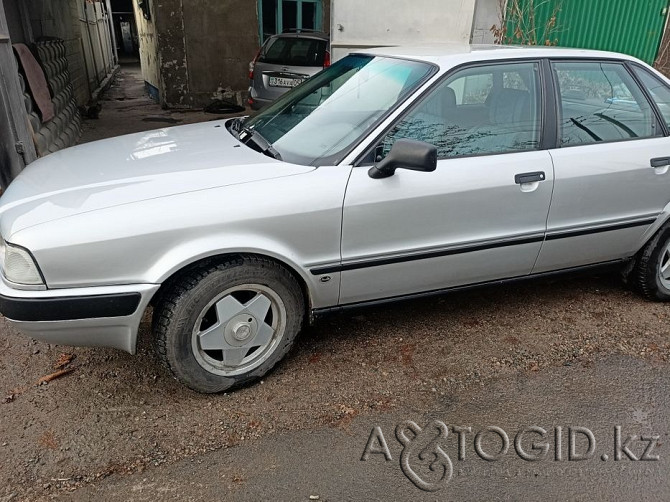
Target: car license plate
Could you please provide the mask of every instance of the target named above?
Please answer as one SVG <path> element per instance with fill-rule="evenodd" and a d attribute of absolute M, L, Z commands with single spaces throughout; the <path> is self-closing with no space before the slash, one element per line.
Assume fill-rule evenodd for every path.
<path fill-rule="evenodd" d="M 288 78 L 276 77 L 269 77 L 269 85 L 273 87 L 294 87 L 302 83 L 303 79 Z"/>

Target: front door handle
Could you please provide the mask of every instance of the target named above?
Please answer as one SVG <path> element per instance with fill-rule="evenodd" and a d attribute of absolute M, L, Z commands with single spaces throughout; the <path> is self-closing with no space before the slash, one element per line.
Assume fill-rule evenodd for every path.
<path fill-rule="evenodd" d="M 656 175 L 666 175 L 670 168 L 670 157 L 660 157 L 658 158 L 654 158 L 650 160 L 650 164 L 654 171 Z"/>
<path fill-rule="evenodd" d="M 515 175 L 515 183 L 521 185 L 528 183 L 531 183 L 543 181 L 547 178 L 544 172 L 530 172 L 528 173 L 523 173 Z"/>
<path fill-rule="evenodd" d="M 656 168 L 664 167 L 666 166 L 670 166 L 670 157 L 660 157 L 658 158 L 654 158 L 650 160 L 651 167 Z"/>

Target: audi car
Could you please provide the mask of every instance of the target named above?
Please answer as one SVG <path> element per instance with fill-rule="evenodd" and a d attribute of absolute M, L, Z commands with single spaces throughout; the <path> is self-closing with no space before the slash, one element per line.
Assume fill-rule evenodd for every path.
<path fill-rule="evenodd" d="M 645 297 L 658 301 L 670 300 L 670 81 L 642 61 L 622 54 L 573 49 L 451 45 L 381 48 L 348 55 L 281 96 L 257 115 L 161 129 L 94 142 L 59 151 L 30 164 L 0 197 L 0 310 L 15 328 L 30 336 L 58 344 L 114 347 L 134 354 L 140 320 L 150 311 L 156 352 L 175 378 L 196 391 L 215 394 L 257 380 L 269 372 L 291 348 L 304 325 L 327 313 L 484 285 L 612 266 Z"/>

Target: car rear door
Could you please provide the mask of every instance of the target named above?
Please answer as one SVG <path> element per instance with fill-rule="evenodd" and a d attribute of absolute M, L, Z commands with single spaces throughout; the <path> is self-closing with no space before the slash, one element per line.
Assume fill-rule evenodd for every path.
<path fill-rule="evenodd" d="M 344 200 L 340 304 L 349 304 L 525 275 L 531 272 L 544 238 L 553 185 L 553 170 L 550 155 L 543 148 L 541 129 L 543 113 L 541 64 L 537 60 L 502 64 L 488 63 L 461 69 L 449 76 L 396 123 L 371 152 L 370 160 L 353 169 Z M 368 175 L 370 165 L 384 157 L 398 138 L 416 139 L 437 145 L 439 158 L 436 172 L 428 173 L 398 169 L 393 177 L 372 180 Z"/>
<path fill-rule="evenodd" d="M 547 238 L 533 272 L 541 272 L 609 261 L 631 256 L 638 250 L 644 236 L 670 199 L 670 175 L 667 162 L 657 160 L 670 158 L 670 144 L 652 106 L 624 63 L 617 61 L 556 60 L 551 63 L 557 91 L 558 123 L 558 146 L 550 151 L 555 169 L 554 193 L 548 219 Z"/>

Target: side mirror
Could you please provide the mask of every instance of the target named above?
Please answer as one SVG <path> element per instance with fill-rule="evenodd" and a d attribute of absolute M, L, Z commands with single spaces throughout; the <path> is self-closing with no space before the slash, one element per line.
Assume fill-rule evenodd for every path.
<path fill-rule="evenodd" d="M 396 169 L 406 169 L 425 172 L 432 172 L 436 170 L 437 164 L 437 147 L 424 142 L 408 139 L 399 139 L 394 144 L 386 157 L 368 171 L 368 175 L 374 179 L 383 179 L 394 175 Z"/>

